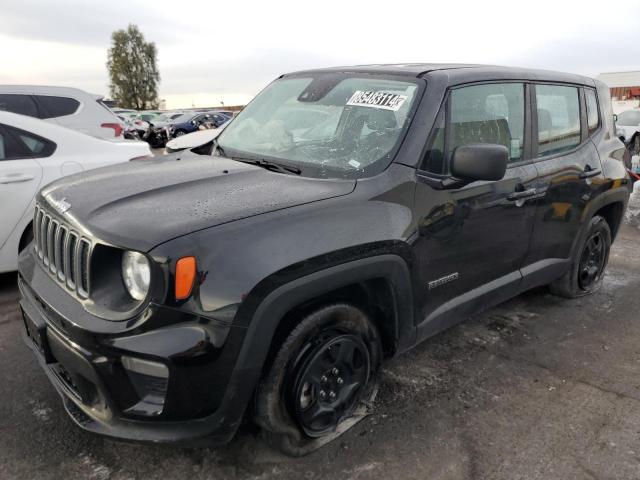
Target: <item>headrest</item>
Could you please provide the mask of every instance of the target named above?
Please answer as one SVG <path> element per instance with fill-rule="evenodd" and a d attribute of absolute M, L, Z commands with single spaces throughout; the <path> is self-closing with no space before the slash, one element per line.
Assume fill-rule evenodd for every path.
<path fill-rule="evenodd" d="M 537 108 L 538 118 L 538 131 L 547 131 L 551 130 L 553 125 L 552 120 L 552 116 L 548 110 L 541 108 Z"/>
<path fill-rule="evenodd" d="M 393 129 L 397 128 L 397 121 L 394 112 L 390 110 L 372 108 L 366 107 L 370 111 L 366 117 L 366 124 L 369 129 L 377 131 L 388 129 Z"/>

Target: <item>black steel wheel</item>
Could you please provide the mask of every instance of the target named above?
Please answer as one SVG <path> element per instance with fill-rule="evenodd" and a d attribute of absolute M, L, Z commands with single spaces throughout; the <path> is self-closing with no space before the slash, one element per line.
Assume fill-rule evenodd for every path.
<path fill-rule="evenodd" d="M 382 359 L 382 347 L 377 329 L 366 313 L 357 307 L 346 304 L 333 304 L 306 314 L 286 336 L 282 343 L 274 347 L 273 358 L 257 390 L 254 420 L 262 428 L 267 440 L 286 454 L 297 456 L 306 454 L 335 439 L 365 417 L 377 391 L 376 374 Z"/>
<path fill-rule="evenodd" d="M 317 437 L 334 430 L 344 417 L 352 412 L 359 398 L 358 394 L 367 384 L 371 370 L 369 350 L 358 336 L 350 334 L 342 334 L 336 331 L 320 333 L 309 341 L 301 350 L 302 354 L 293 364 L 292 372 L 288 375 L 289 385 L 288 400 L 293 416 L 305 433 L 311 437 Z"/>
<path fill-rule="evenodd" d="M 588 238 L 584 246 L 579 264 L 578 275 L 578 284 L 582 290 L 587 290 L 598 282 L 603 272 L 607 254 L 606 250 L 606 243 L 602 231 L 596 231 Z"/>
<path fill-rule="evenodd" d="M 566 272 L 559 278 L 549 285 L 551 292 L 557 295 L 568 298 L 577 298 L 597 291 L 601 286 L 609 255 L 612 238 L 610 227 L 607 222 L 602 216 L 595 215 L 585 227 L 575 248 Z"/>

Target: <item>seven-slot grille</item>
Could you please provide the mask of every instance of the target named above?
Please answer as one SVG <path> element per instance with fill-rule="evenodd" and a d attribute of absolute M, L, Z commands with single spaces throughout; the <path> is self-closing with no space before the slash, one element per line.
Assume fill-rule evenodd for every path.
<path fill-rule="evenodd" d="M 36 206 L 34 217 L 34 246 L 36 257 L 52 277 L 82 298 L 88 298 L 90 291 L 90 274 L 89 270 L 91 251 L 91 242 L 74 230 L 67 224 L 52 216 L 39 206 Z"/>

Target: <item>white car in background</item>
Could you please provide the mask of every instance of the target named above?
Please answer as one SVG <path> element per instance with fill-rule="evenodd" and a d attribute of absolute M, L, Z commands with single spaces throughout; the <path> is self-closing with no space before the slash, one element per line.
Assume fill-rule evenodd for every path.
<path fill-rule="evenodd" d="M 102 103 L 102 96 L 91 94 L 79 89 L 67 87 L 27 85 L 0 85 L 0 111 L 6 111 L 34 117 L 78 131 L 95 137 L 109 139 L 123 139 L 123 124 L 110 109 Z"/>
<path fill-rule="evenodd" d="M 640 109 L 635 109 L 631 110 L 627 110 L 616 115 L 616 131 L 617 135 L 628 147 L 632 154 L 636 154 L 640 153 Z"/>
<path fill-rule="evenodd" d="M 106 141 L 37 119 L 7 112 L 0 112 L 0 273 L 17 270 L 17 254 L 32 240 L 32 229 L 31 225 L 36 193 L 47 184 L 63 176 L 152 155 L 146 142 L 129 141 Z"/>
<path fill-rule="evenodd" d="M 231 120 L 229 120 L 217 128 L 200 130 L 190 133 L 178 136 L 167 142 L 165 149 L 165 153 L 172 153 L 188 149 L 198 154 L 206 155 L 210 155 L 212 150 L 213 140 L 221 133 Z"/>

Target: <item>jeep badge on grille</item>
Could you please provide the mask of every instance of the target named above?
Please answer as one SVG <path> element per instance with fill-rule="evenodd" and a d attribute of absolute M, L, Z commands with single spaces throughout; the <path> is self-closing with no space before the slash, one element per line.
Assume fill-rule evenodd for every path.
<path fill-rule="evenodd" d="M 66 201 L 66 198 L 64 198 L 60 200 L 50 200 L 51 203 L 59 213 L 63 214 L 67 212 L 70 209 L 71 205 L 70 203 Z"/>

